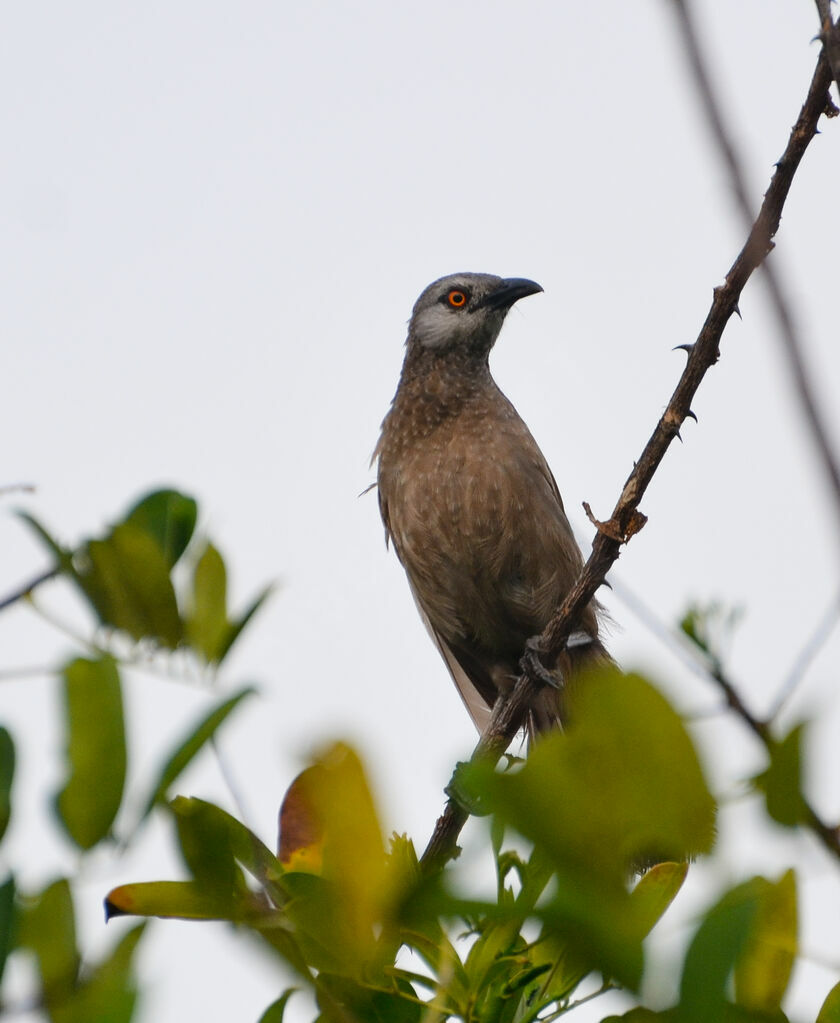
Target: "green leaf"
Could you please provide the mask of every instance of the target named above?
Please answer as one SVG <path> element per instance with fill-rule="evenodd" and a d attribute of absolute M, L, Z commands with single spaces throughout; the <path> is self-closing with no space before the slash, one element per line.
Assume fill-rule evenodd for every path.
<path fill-rule="evenodd" d="M 696 753 L 682 722 L 661 695 L 640 677 L 608 669 L 586 677 L 569 695 L 569 727 L 565 733 L 551 733 L 536 743 L 522 770 L 501 775 L 484 764 L 472 764 L 463 770 L 463 783 L 475 786 L 477 796 L 506 823 L 535 844 L 557 875 L 556 894 L 539 910 L 544 922 L 558 937 L 573 944 L 590 968 L 598 968 L 634 989 L 640 980 L 642 961 L 641 940 L 650 922 L 641 898 L 634 901 L 623 883 L 629 868 L 637 863 L 679 860 L 711 848 L 714 835 L 714 803 L 706 785 Z"/>
<path fill-rule="evenodd" d="M 817 1018 L 816 1023 L 840 1023 L 840 982 L 832 988 L 822 1006 Z"/>
<path fill-rule="evenodd" d="M 769 748 L 770 764 L 767 770 L 755 778 L 756 786 L 764 792 L 769 815 L 776 821 L 786 827 L 794 827 L 809 819 L 806 801 L 802 793 L 802 764 L 801 749 L 804 727 L 801 723 L 793 728 L 783 740 L 773 743 Z"/>
<path fill-rule="evenodd" d="M 437 932 L 433 937 L 409 930 L 403 932 L 404 944 L 418 955 L 427 966 L 438 982 L 432 981 L 431 986 L 460 1012 L 462 1016 L 466 1016 L 468 1011 L 468 981 L 463 964 L 453 944 L 439 924 Z"/>
<path fill-rule="evenodd" d="M 501 966 L 502 971 L 507 972 L 505 958 L 519 942 L 519 929 L 522 923 L 521 919 L 515 918 L 511 920 L 499 921 L 485 921 L 479 936 L 470 949 L 465 964 L 465 968 L 469 985 L 474 995 L 478 995 L 490 986 L 490 981 L 494 973 L 498 973 Z"/>
<path fill-rule="evenodd" d="M 64 572 L 68 572 L 73 575 L 71 564 L 72 551 L 62 546 L 30 513 L 20 510 L 16 513 L 33 531 L 51 553 L 55 556 L 58 567 Z"/>
<path fill-rule="evenodd" d="M 323 973 L 318 978 L 317 997 L 324 1014 L 319 1019 L 320 1023 L 336 1023 L 343 1020 L 358 1020 L 367 1023 L 417 1023 L 421 1020 L 423 1011 L 410 984 L 394 979 L 395 990 L 385 990 L 357 982 L 344 976 Z"/>
<path fill-rule="evenodd" d="M 43 1001 L 49 1007 L 60 1003 L 68 998 L 75 987 L 80 962 L 76 939 L 75 920 L 69 884 L 62 878 L 48 886 L 40 895 L 25 899 L 20 917 L 18 944 L 33 951 L 37 960 Z"/>
<path fill-rule="evenodd" d="M 354 937 L 353 944 L 348 948 L 349 958 L 360 964 L 370 952 L 374 929 L 383 919 L 387 894 L 385 890 L 386 868 L 384 841 L 372 795 L 362 764 L 355 752 L 344 744 L 338 743 L 328 749 L 306 773 L 305 789 L 316 818 L 321 822 L 323 834 L 323 876 L 335 884 L 340 893 L 340 909 L 348 930 Z"/>
<path fill-rule="evenodd" d="M 219 652 L 218 661 L 220 662 L 226 657 L 230 650 L 252 618 L 258 611 L 273 592 L 274 585 L 270 584 L 261 591 L 239 619 L 230 623 L 227 636 Z"/>
<path fill-rule="evenodd" d="M 4 727 L 0 725 L 0 840 L 2 840 L 7 828 L 11 814 L 11 791 L 15 768 L 15 751 L 13 739 L 9 731 Z"/>
<path fill-rule="evenodd" d="M 227 614 L 227 585 L 225 564 L 217 549 L 209 542 L 194 569 L 191 615 L 187 622 L 187 636 L 192 646 L 209 662 L 219 661 L 230 629 Z"/>
<path fill-rule="evenodd" d="M 378 942 L 377 933 L 385 924 L 385 934 L 390 938 L 389 926 L 395 907 L 405 893 L 388 887 L 395 874 L 389 873 L 379 821 L 361 761 L 347 745 L 335 744 L 294 780 L 281 806 L 280 859 L 285 863 L 300 865 L 300 853 L 304 850 L 307 869 L 318 871 L 327 887 L 313 886 L 309 895 L 322 900 L 316 911 L 328 922 L 332 935 L 342 935 L 341 939 L 324 938 L 336 962 L 322 968 L 351 977 L 358 977 L 397 952 L 387 948 L 388 941 Z M 304 930 L 312 926 L 311 898 L 299 910 L 307 916 L 297 918 Z M 294 882 L 287 872 L 283 886 Z"/>
<path fill-rule="evenodd" d="M 127 884 L 113 889 L 105 899 L 106 919 L 126 915 L 143 916 L 192 920 L 229 920 L 237 917 L 231 912 L 231 901 L 227 896 L 219 897 L 196 881 L 158 881 Z"/>
<path fill-rule="evenodd" d="M 77 582 L 103 624 L 127 632 L 134 640 L 153 639 L 172 650 L 182 639 L 182 625 L 169 572 L 170 568 L 166 555 L 152 535 L 133 523 L 127 522 L 115 527 L 105 540 L 91 540 L 74 560 Z"/>
<path fill-rule="evenodd" d="M 185 818 L 206 822 L 206 828 L 211 828 L 220 836 L 225 847 L 230 849 L 235 859 L 259 882 L 275 904 L 282 905 L 286 899 L 284 890 L 278 883 L 285 873 L 279 861 L 254 833 L 230 814 L 215 805 L 196 798 L 175 797 L 169 808 L 177 820 Z"/>
<path fill-rule="evenodd" d="M 150 638 L 173 650 L 181 642 L 183 630 L 169 573 L 189 542 L 195 527 L 197 508 L 195 501 L 172 490 L 160 490 L 147 495 L 130 510 L 124 521 L 116 525 L 104 539 L 92 539 L 75 552 L 62 547 L 31 515 L 20 513 L 22 517 L 56 557 L 59 568 L 73 579 L 92 606 L 102 624 L 127 632 L 135 640 Z"/>
<path fill-rule="evenodd" d="M 566 999 L 589 971 L 589 967 L 572 940 L 568 939 L 549 929 L 545 929 L 531 951 L 530 960 L 535 966 L 542 965 L 547 967 L 546 973 L 542 976 L 539 998 L 541 1004 L 549 1004 L 553 1001 Z"/>
<path fill-rule="evenodd" d="M 706 785 L 694 746 L 678 715 L 649 683 L 637 675 L 624 675 L 614 668 L 587 677 L 570 696 L 570 725 L 565 733 L 551 733 L 536 743 L 522 771 L 500 775 L 481 764 L 470 764 L 463 773 L 481 787 L 496 813 L 530 839 L 542 845 L 553 864 L 622 881 L 629 866 L 644 860 L 675 861 L 710 850 L 714 837 L 714 802 Z"/>
<path fill-rule="evenodd" d="M 797 952 L 797 904 L 795 875 L 790 869 L 775 884 L 760 878 L 755 879 L 758 902 L 754 924 L 735 969 L 735 990 L 737 1003 L 749 1009 L 769 1013 L 779 1010 L 786 991 Z"/>
<path fill-rule="evenodd" d="M 345 963 L 352 950 L 353 935 L 341 910 L 341 892 L 334 883 L 314 874 L 299 872 L 287 872 L 283 878 L 283 886 L 289 898 L 285 911 L 295 938 L 309 966 L 316 971 L 347 975 L 350 971 Z"/>
<path fill-rule="evenodd" d="M 163 489 L 149 493 L 138 501 L 125 517 L 124 521 L 140 528 L 152 537 L 163 554 L 170 570 L 175 565 L 190 542 L 197 522 L 198 508 L 195 500 L 171 489 Z"/>
<path fill-rule="evenodd" d="M 108 959 L 98 965 L 66 1000 L 54 1006 L 51 1015 L 53 1023 L 129 1023 L 133 1017 L 137 994 L 132 971 L 132 961 L 138 943 L 146 925 L 140 924 L 127 932 L 116 945 Z"/>
<path fill-rule="evenodd" d="M 105 656 L 97 660 L 77 659 L 69 663 L 63 671 L 67 746 L 68 778 L 56 801 L 58 815 L 70 838 L 82 849 L 89 849 L 108 835 L 121 803 L 126 771 L 126 752 L 121 685 L 116 663 L 111 657 Z"/>
<path fill-rule="evenodd" d="M 259 1023 L 283 1023 L 285 1008 L 288 1001 L 292 994 L 296 992 L 297 988 L 289 988 L 274 1002 L 267 1008 L 260 1018 Z"/>
<path fill-rule="evenodd" d="M 635 904 L 640 927 L 643 934 L 647 935 L 669 906 L 682 886 L 688 871 L 688 863 L 663 862 L 653 867 L 640 878 L 631 895 L 631 901 Z"/>
<path fill-rule="evenodd" d="M 220 663 L 225 658 L 247 624 L 271 593 L 271 585 L 262 591 L 238 621 L 229 621 L 227 607 L 227 575 L 223 557 L 212 544 L 208 543 L 195 566 L 193 577 L 190 612 L 186 624 L 186 633 L 192 647 L 209 663 Z"/>
<path fill-rule="evenodd" d="M 16 908 L 15 903 L 16 887 L 14 878 L 10 875 L 0 888 L 0 981 L 1 983 L 6 962 L 13 945 L 16 923 Z"/>
<path fill-rule="evenodd" d="M 680 989 L 680 1009 L 686 1023 L 707 1023 L 711 1020 L 723 1019 L 727 1004 L 728 981 L 746 945 L 756 920 L 760 903 L 763 879 L 752 879 L 728 891 L 707 914 L 698 929 L 685 957 Z"/>
<path fill-rule="evenodd" d="M 743 609 L 738 607 L 730 607 L 719 601 L 712 601 L 704 605 L 695 604 L 689 607 L 679 624 L 680 629 L 688 638 L 716 664 L 720 664 L 733 635 L 743 616 Z"/>
<path fill-rule="evenodd" d="M 469 762 L 460 762 L 456 764 L 451 778 L 444 790 L 446 795 L 471 816 L 476 817 L 486 816 L 492 812 L 491 807 L 485 803 L 481 786 L 474 786 L 471 782 L 473 775 L 473 765 Z"/>
<path fill-rule="evenodd" d="M 248 891 L 234 854 L 233 843 L 226 820 L 217 812 L 217 808 L 200 800 L 177 797 L 170 805 L 176 824 L 180 849 L 186 864 L 195 879 L 203 889 L 218 898 L 229 898 L 234 905 Z"/>
<path fill-rule="evenodd" d="M 232 900 L 235 904 L 232 912 L 253 915 L 254 903 L 247 891 L 239 866 L 243 867 L 258 881 L 273 904 L 281 908 L 287 901 L 283 868 L 271 851 L 243 824 L 217 806 L 196 798 L 177 797 L 169 805 L 176 823 L 182 853 L 189 868 L 204 890 L 219 898 Z"/>
<path fill-rule="evenodd" d="M 143 809 L 140 820 L 144 820 L 155 806 L 166 801 L 169 790 L 173 784 L 201 750 L 213 737 L 220 726 L 245 697 L 255 692 L 254 687 L 246 687 L 223 701 L 201 719 L 178 745 L 162 767 L 156 784 Z"/>
<path fill-rule="evenodd" d="M 289 929 L 288 920 L 263 900 L 243 888 L 232 895 L 229 890 L 217 890 L 211 875 L 211 883 L 207 885 L 206 880 L 182 882 L 163 881 L 126 884 L 113 889 L 105 899 L 106 919 L 123 915 L 152 916 L 190 920 L 225 920 L 248 926 L 279 954 L 302 976 L 311 982 L 312 978 L 309 967 Z M 228 847 L 237 845 L 237 834 L 241 840 L 244 831 L 247 844 L 259 846 L 259 841 L 238 822 L 233 822 L 238 826 L 229 830 L 233 840 Z M 218 819 L 232 818 L 209 804 L 202 804 L 216 812 Z M 256 858 L 274 858 L 263 846 Z"/>

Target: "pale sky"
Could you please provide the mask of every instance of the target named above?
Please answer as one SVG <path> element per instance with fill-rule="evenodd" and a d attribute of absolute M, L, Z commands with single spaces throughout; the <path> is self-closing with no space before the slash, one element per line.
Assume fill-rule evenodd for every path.
<path fill-rule="evenodd" d="M 407 831 L 422 849 L 443 803 L 442 787 L 476 740 L 472 725 L 416 613 L 400 566 L 384 544 L 368 462 L 398 378 L 407 319 L 416 296 L 432 279 L 461 269 L 535 278 L 546 290 L 513 309 L 492 360 L 494 374 L 543 447 L 576 528 L 591 538 L 581 501 L 606 519 L 684 364 L 673 346 L 692 341 L 744 235 L 679 54 L 669 4 L 389 3 L 43 3 L 6 5 L 0 24 L 0 207 L 5 459 L 0 484 L 34 483 L 36 494 L 6 498 L 1 522 L 5 593 L 46 566 L 45 556 L 10 511 L 22 503 L 70 543 L 101 528 L 148 488 L 174 484 L 200 499 L 204 524 L 232 565 L 233 598 L 240 607 L 269 579 L 283 582 L 218 683 L 226 691 L 255 679 L 263 691 L 231 719 L 221 743 L 255 829 L 271 845 L 278 802 L 309 749 L 339 736 L 357 743 L 368 762 L 387 830 Z M 732 672 L 757 713 L 764 712 L 837 589 L 837 525 L 799 419 L 761 281 L 752 281 L 694 407 L 700 424 L 688 423 L 641 506 L 651 521 L 623 554 L 616 575 L 669 624 L 695 599 L 719 598 L 746 608 L 732 651 Z M 807 1 L 701 2 L 702 26 L 757 204 L 806 92 L 817 54 L 815 6 Z M 839 445 L 836 241 L 840 124 L 826 121 L 796 178 L 773 256 L 791 292 L 817 389 Z M 158 922 L 141 958 L 145 1000 L 139 1023 L 254 1021 L 285 983 L 258 952 L 214 926 Z M 721 859 L 694 868 L 655 953 L 666 958 L 721 884 L 798 865 L 805 949 L 834 955 L 840 906 L 837 871 L 811 840 L 768 833 L 743 799 L 721 814 Z M 2 683 L 0 713 L 23 744 L 15 826 L 3 851 L 33 886 L 75 865 L 45 815 L 61 774 L 56 683 L 45 677 Z M 130 682 L 132 780 L 138 785 L 218 694 L 139 675 Z M 783 720 L 811 719 L 812 795 L 828 820 L 840 817 L 836 635 L 812 665 Z M 614 595 L 603 596 L 616 623 L 609 646 L 623 667 L 647 669 L 682 710 L 696 714 L 720 705 L 716 694 L 664 651 Z M 79 892 L 85 934 L 94 949 L 116 938 L 121 924 L 102 925 L 100 899 L 115 883 L 180 875 L 165 823 L 157 822 L 132 857 L 115 865 L 105 856 Z M 695 726 L 717 794 L 731 798 L 763 761 L 742 726 L 719 714 Z M 74 647 L 23 609 L 0 616 L 3 668 L 56 665 Z M 810 963 L 798 966 L 790 1018 L 809 1019 L 838 974 Z M 230 795 L 209 752 L 179 788 L 230 806 Z M 576 1023 L 598 1019 L 629 1004 L 613 997 L 575 1014 Z M 68 618 L 75 604 L 53 586 L 43 602 Z"/>

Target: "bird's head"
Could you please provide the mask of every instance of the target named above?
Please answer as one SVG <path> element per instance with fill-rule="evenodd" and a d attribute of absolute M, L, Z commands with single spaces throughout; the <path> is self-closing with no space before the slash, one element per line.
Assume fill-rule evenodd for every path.
<path fill-rule="evenodd" d="M 542 287 L 534 281 L 522 278 L 501 278 L 491 274 L 459 273 L 441 278 L 427 287 L 415 303 L 408 331 L 407 345 L 439 350 L 467 349 L 486 354 L 495 343 L 509 309 L 518 299 L 543 291 Z"/>

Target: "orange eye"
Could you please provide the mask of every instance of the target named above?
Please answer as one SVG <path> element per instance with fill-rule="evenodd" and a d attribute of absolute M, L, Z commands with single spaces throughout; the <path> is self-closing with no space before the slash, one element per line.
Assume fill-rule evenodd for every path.
<path fill-rule="evenodd" d="M 453 290 L 448 293 L 447 299 L 450 305 L 455 308 L 461 308 L 466 304 L 467 300 L 466 294 L 462 291 L 458 290 Z"/>

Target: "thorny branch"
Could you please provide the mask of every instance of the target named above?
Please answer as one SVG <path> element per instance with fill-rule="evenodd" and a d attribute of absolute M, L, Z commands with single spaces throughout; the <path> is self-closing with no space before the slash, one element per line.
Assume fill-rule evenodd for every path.
<path fill-rule="evenodd" d="M 726 276 L 724 284 L 715 289 L 711 308 L 695 343 L 686 347 L 687 364 L 667 407 L 628 478 L 609 521 L 599 525 L 590 556 L 569 594 L 537 642 L 543 660 L 550 664 L 561 651 L 581 612 L 589 603 L 619 555 L 621 546 L 644 523 L 637 508 L 658 466 L 691 409 L 691 402 L 708 369 L 718 360 L 720 338 L 731 315 L 737 311 L 739 297 L 747 281 L 772 248 L 790 186 L 806 148 L 816 133 L 820 116 L 832 108 L 828 94 L 831 76 L 827 60 L 821 53 L 804 104 L 773 175 L 760 210 L 744 246 Z M 490 721 L 473 754 L 473 758 L 497 761 L 524 723 L 526 710 L 542 686 L 535 671 L 524 670 L 509 697 L 497 699 Z M 426 871 L 438 869 L 457 854 L 457 838 L 469 814 L 450 797 L 421 859 Z M 840 852 L 838 836 L 827 827 L 822 835 L 824 841 Z"/>
<path fill-rule="evenodd" d="M 780 337 L 790 373 L 805 421 L 834 497 L 838 519 L 840 523 L 840 465 L 829 440 L 828 430 L 818 406 L 806 369 L 803 348 L 795 327 L 793 314 L 782 282 L 773 262 L 769 260 L 762 268 L 779 328 Z M 746 225 L 752 223 L 753 215 L 744 176 L 731 134 L 725 123 L 722 107 L 713 85 L 693 23 L 688 0 L 675 0 L 674 6 L 683 44 L 712 134 L 728 172 L 737 203 Z M 828 100 L 825 110 L 831 117 L 838 112 Z M 830 19 L 825 38 L 835 39 Z M 830 81 L 830 70 L 826 67 L 826 91 Z M 825 45 L 821 60 L 827 59 Z"/>

